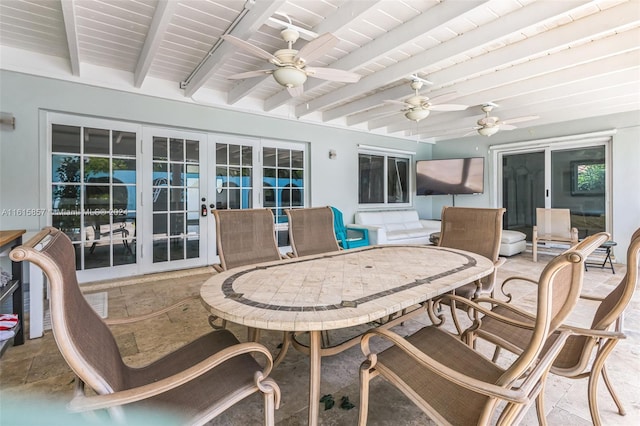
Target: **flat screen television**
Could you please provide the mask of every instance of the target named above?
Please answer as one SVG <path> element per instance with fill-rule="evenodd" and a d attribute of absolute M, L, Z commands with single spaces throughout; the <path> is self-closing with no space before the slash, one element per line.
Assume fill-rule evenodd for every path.
<path fill-rule="evenodd" d="M 428 160 L 421 160 L 416 162 L 416 185 L 417 195 L 444 195 L 475 194 L 484 192 L 484 157 L 474 157 L 472 158 L 463 158 Z"/>

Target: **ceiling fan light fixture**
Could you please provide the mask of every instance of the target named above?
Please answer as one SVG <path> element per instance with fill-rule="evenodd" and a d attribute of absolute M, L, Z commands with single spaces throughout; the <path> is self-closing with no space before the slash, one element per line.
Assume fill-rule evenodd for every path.
<path fill-rule="evenodd" d="M 499 128 L 499 126 L 492 126 L 488 127 L 482 127 L 477 130 L 480 135 L 488 137 L 493 135 L 498 132 Z"/>
<path fill-rule="evenodd" d="M 429 116 L 430 112 L 430 110 L 426 109 L 411 109 L 405 113 L 405 117 L 413 121 L 419 121 Z"/>
<path fill-rule="evenodd" d="M 274 79 L 281 85 L 288 88 L 298 87 L 303 85 L 307 81 L 307 76 L 305 72 L 297 68 L 293 67 L 282 67 L 274 70 L 273 75 Z"/>

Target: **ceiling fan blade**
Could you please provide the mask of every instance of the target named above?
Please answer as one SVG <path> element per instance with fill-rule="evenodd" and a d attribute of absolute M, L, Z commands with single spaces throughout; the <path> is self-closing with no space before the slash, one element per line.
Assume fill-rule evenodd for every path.
<path fill-rule="evenodd" d="M 467 109 L 468 107 L 467 105 L 455 104 L 439 104 L 437 105 L 431 105 L 428 109 L 435 111 L 459 111 Z"/>
<path fill-rule="evenodd" d="M 302 59 L 305 63 L 309 63 L 323 55 L 337 45 L 340 40 L 331 33 L 326 33 L 311 41 L 302 47 L 294 59 L 295 62 Z"/>
<path fill-rule="evenodd" d="M 517 128 L 518 127 L 508 124 L 504 124 L 504 122 L 503 121 L 501 125 L 500 123 L 500 130 L 512 130 Z"/>
<path fill-rule="evenodd" d="M 273 73 L 273 70 L 269 69 L 265 69 L 263 70 L 259 70 L 240 73 L 232 75 L 226 78 L 233 80 L 244 79 L 262 76 L 268 75 Z"/>
<path fill-rule="evenodd" d="M 227 34 L 222 36 L 223 39 L 253 55 L 254 56 L 271 61 L 274 63 L 279 64 L 279 60 L 275 56 L 268 52 L 250 43 L 231 35 Z"/>
<path fill-rule="evenodd" d="M 351 72 L 337 69 L 320 67 L 319 68 L 311 67 L 305 67 L 304 69 L 308 76 L 322 79 L 332 81 L 342 82 L 349 83 L 354 83 L 360 81 L 361 75 Z"/>
<path fill-rule="evenodd" d="M 532 115 L 530 116 L 525 116 L 508 119 L 501 122 L 504 124 L 509 124 L 516 123 L 533 120 L 540 118 L 540 117 L 536 115 Z"/>
<path fill-rule="evenodd" d="M 304 92 L 303 86 L 301 84 L 300 86 L 287 88 L 288 93 L 289 91 L 290 96 L 295 97 L 301 96 Z"/>

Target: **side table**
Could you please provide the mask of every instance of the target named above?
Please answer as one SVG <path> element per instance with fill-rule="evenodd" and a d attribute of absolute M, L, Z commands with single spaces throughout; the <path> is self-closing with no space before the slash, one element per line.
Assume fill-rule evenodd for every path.
<path fill-rule="evenodd" d="M 585 270 L 588 271 L 588 266 L 594 266 L 599 267 L 603 270 L 608 262 L 613 274 L 615 274 L 614 265 L 613 267 L 611 256 L 611 249 L 617 245 L 617 243 L 611 240 L 609 240 L 600 245 L 600 248 L 604 248 L 606 250 L 606 254 L 604 260 L 602 263 L 603 264 L 591 262 L 585 262 Z"/>

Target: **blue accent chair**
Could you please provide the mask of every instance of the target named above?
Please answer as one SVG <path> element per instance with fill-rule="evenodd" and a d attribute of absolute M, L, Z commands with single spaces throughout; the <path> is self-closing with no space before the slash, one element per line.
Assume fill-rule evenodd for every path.
<path fill-rule="evenodd" d="M 344 249 L 348 249 L 367 246 L 370 245 L 369 240 L 368 229 L 347 229 L 344 224 L 342 212 L 334 207 L 330 207 L 333 211 L 334 221 L 334 229 L 338 243 Z M 361 234 L 358 236 L 354 236 L 354 234 Z"/>

